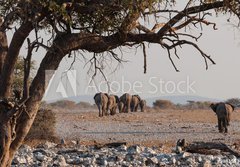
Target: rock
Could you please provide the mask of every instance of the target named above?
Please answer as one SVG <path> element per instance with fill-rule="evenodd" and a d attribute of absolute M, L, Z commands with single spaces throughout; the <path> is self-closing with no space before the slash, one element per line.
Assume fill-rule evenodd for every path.
<path fill-rule="evenodd" d="M 32 150 L 30 146 L 27 145 L 23 145 L 19 148 L 18 153 L 23 155 L 27 154 L 32 153 Z"/>
<path fill-rule="evenodd" d="M 212 161 L 214 157 L 212 156 L 214 155 L 207 155 L 206 158 L 207 159 L 211 161 Z"/>
<path fill-rule="evenodd" d="M 102 157 L 98 158 L 96 158 L 96 162 L 99 166 L 100 165 L 106 166 L 108 163 L 106 159 Z"/>
<path fill-rule="evenodd" d="M 27 162 L 26 158 L 22 156 L 18 156 L 14 158 L 12 163 L 15 164 L 19 165 L 22 164 L 26 164 Z"/>
<path fill-rule="evenodd" d="M 175 157 L 174 156 L 171 160 L 173 165 L 175 165 L 177 161 Z"/>
<path fill-rule="evenodd" d="M 115 166 L 115 162 L 108 162 L 108 166 Z"/>
<path fill-rule="evenodd" d="M 137 154 L 141 153 L 141 148 L 137 145 L 133 145 L 135 146 L 130 146 L 127 150 L 129 154 Z"/>
<path fill-rule="evenodd" d="M 53 156 L 51 155 L 55 153 L 51 153 L 49 150 L 40 148 L 41 149 L 37 149 L 33 150 L 34 155 L 35 154 L 40 153 L 46 156 Z"/>
<path fill-rule="evenodd" d="M 116 150 L 121 151 L 127 151 L 127 146 L 126 145 L 122 145 L 116 148 L 118 149 Z"/>
<path fill-rule="evenodd" d="M 229 155 L 229 158 L 232 164 L 236 164 L 237 160 L 236 156 L 232 155 Z"/>
<path fill-rule="evenodd" d="M 208 160 L 207 160 L 203 163 L 203 167 L 212 167 L 211 162 Z"/>
<path fill-rule="evenodd" d="M 158 164 L 158 159 L 155 157 L 151 157 L 153 158 L 148 158 L 146 162 L 145 161 L 145 165 L 150 166 Z"/>
<path fill-rule="evenodd" d="M 70 144 L 76 145 L 77 143 L 77 141 L 73 140 L 71 140 Z"/>
<path fill-rule="evenodd" d="M 27 155 L 25 155 L 25 158 L 27 162 L 27 164 L 32 164 L 33 162 L 33 155 L 31 153 L 31 156 Z"/>
<path fill-rule="evenodd" d="M 146 147 L 144 150 L 145 153 L 151 154 L 151 156 L 152 156 L 156 155 L 156 151 L 155 151 L 151 148 Z"/>
<path fill-rule="evenodd" d="M 220 157 L 216 157 L 216 158 L 212 160 L 212 164 L 215 165 L 222 164 L 222 161 Z"/>
<path fill-rule="evenodd" d="M 54 165 L 60 166 L 63 167 L 67 166 L 67 164 L 64 157 L 62 155 L 58 155 L 56 158 L 55 162 L 54 160 Z"/>
<path fill-rule="evenodd" d="M 182 154 L 181 152 L 181 157 L 184 158 L 186 158 L 192 155 L 191 153 L 187 152 L 183 152 Z"/>
<path fill-rule="evenodd" d="M 127 154 L 126 155 L 124 159 L 125 161 L 129 162 L 133 161 L 135 157 L 134 158 L 134 154 L 130 153 L 132 154 L 129 153 Z"/>
<path fill-rule="evenodd" d="M 197 156 L 196 159 L 197 162 L 201 163 L 202 161 L 203 160 L 201 156 Z"/>
<path fill-rule="evenodd" d="M 38 152 L 34 154 L 34 156 L 37 160 L 42 162 L 42 161 L 46 160 L 46 156 L 41 153 L 42 152 Z"/>
<path fill-rule="evenodd" d="M 194 159 L 192 157 L 188 157 L 187 161 L 186 159 L 186 164 L 189 166 L 194 165 L 192 166 L 197 166 L 193 164 L 195 164 L 195 163 Z"/>
<path fill-rule="evenodd" d="M 182 153 L 183 152 L 182 147 L 178 146 L 176 146 L 176 148 L 175 152 L 178 154 Z"/>

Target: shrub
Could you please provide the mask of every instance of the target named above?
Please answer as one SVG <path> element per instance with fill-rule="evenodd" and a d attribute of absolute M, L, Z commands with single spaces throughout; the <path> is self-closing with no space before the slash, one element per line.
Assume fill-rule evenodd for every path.
<path fill-rule="evenodd" d="M 170 101 L 168 100 L 164 100 L 158 99 L 160 100 L 156 100 L 153 104 L 154 108 L 167 109 L 169 109 L 172 108 L 170 109 L 174 108 L 175 105 Z"/>
<path fill-rule="evenodd" d="M 35 119 L 26 139 L 28 140 L 31 139 L 39 139 L 48 140 L 52 140 L 56 139 L 55 130 L 56 121 L 56 117 L 55 113 L 51 110 L 45 109 L 40 109 L 37 114 Z"/>
<path fill-rule="evenodd" d="M 229 103 L 233 105 L 234 106 L 239 106 L 240 104 L 240 99 L 238 98 L 231 98 L 227 100 L 226 99 L 226 103 Z"/>
<path fill-rule="evenodd" d="M 55 107 L 60 108 L 72 109 L 76 108 L 76 103 L 74 101 L 66 100 L 59 100 L 61 101 L 57 101 L 53 103 L 51 103 L 48 105 L 54 108 L 57 108 Z"/>
<path fill-rule="evenodd" d="M 209 107 L 211 103 L 212 102 L 206 101 L 188 101 L 188 104 L 185 105 L 185 108 L 188 109 L 209 109 Z"/>
<path fill-rule="evenodd" d="M 88 108 L 93 108 L 93 105 L 89 104 L 91 103 L 85 102 L 79 102 L 77 105 L 77 107 L 81 109 L 81 108 L 85 108 L 83 109 Z"/>

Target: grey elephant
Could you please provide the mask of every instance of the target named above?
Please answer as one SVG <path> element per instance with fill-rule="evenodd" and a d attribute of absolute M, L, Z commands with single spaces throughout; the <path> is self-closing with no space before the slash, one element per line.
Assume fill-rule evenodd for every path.
<path fill-rule="evenodd" d="M 107 110 L 108 101 L 109 95 L 106 93 L 99 92 L 101 93 L 96 93 L 94 97 L 94 99 L 99 111 L 99 117 L 103 117 L 105 114 L 105 116 L 108 115 Z"/>
<path fill-rule="evenodd" d="M 119 113 L 123 113 L 124 111 L 124 103 L 123 102 L 119 100 L 118 106 L 119 112 Z"/>
<path fill-rule="evenodd" d="M 140 105 L 139 103 L 141 110 L 141 112 L 145 112 L 146 110 L 146 100 L 141 99 L 143 100 L 140 101 Z"/>
<path fill-rule="evenodd" d="M 220 133 L 226 132 L 225 133 L 229 132 L 228 131 L 228 127 L 226 127 L 230 125 L 231 114 L 234 110 L 235 107 L 232 105 L 228 103 L 225 103 L 221 102 L 219 103 L 212 103 L 210 106 L 212 110 L 216 113 L 218 121 L 218 129 Z"/>
<path fill-rule="evenodd" d="M 123 104 L 123 110 L 122 111 L 127 113 L 130 112 L 130 108 L 132 97 L 133 96 L 128 93 L 123 94 L 120 98 L 120 100 Z"/>
<path fill-rule="evenodd" d="M 109 95 L 108 99 L 108 103 L 107 108 L 110 112 L 110 115 L 115 115 L 116 113 L 116 112 L 118 106 L 119 100 L 118 96 L 114 95 Z"/>
<path fill-rule="evenodd" d="M 131 111 L 133 112 L 137 112 L 138 107 L 140 103 L 141 99 L 139 95 L 134 95 L 132 96 L 131 105 Z"/>

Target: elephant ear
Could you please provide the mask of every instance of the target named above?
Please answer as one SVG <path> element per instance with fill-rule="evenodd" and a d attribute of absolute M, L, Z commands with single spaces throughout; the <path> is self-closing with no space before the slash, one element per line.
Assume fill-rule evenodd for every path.
<path fill-rule="evenodd" d="M 234 112 L 235 106 L 229 103 L 225 103 L 231 106 Z"/>
<path fill-rule="evenodd" d="M 213 102 L 210 106 L 213 111 L 216 112 L 216 111 L 218 104 L 219 103 L 215 104 Z"/>
<path fill-rule="evenodd" d="M 106 95 L 109 100 L 109 95 L 106 93 L 104 93 L 105 97 Z"/>
<path fill-rule="evenodd" d="M 96 95 L 97 97 L 99 93 L 96 93 L 93 98 L 94 100 L 96 97 Z"/>
<path fill-rule="evenodd" d="M 141 99 L 139 95 L 135 95 L 133 96 L 137 97 L 140 102 L 141 100 Z"/>
<path fill-rule="evenodd" d="M 116 103 L 120 103 L 118 102 L 120 101 L 118 96 L 116 95 L 114 95 L 116 102 Z"/>

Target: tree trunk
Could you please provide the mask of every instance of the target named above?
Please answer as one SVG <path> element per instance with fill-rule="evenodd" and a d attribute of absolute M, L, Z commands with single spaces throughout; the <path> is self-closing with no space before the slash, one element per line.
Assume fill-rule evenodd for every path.
<path fill-rule="evenodd" d="M 19 56 L 19 52 L 25 40 L 29 35 L 33 28 L 33 26 L 31 22 L 27 22 L 27 23 L 21 25 L 20 27 L 14 34 L 7 53 L 2 70 L 2 74 L 0 80 L 0 86 L 1 84 L 0 91 L 0 97 L 3 97 L 8 98 L 11 94 L 11 89 L 13 73 L 16 61 L 17 61 L 17 57 Z"/>
<path fill-rule="evenodd" d="M 89 37 L 88 34 L 83 33 L 78 35 L 74 34 L 69 34 L 61 33 L 63 34 L 58 34 L 54 41 L 52 46 L 46 54 L 41 63 L 37 73 L 31 84 L 29 91 L 29 97 L 25 103 L 26 108 L 26 112 L 22 112 L 22 113 L 17 120 L 15 131 L 16 131 L 16 136 L 12 142 L 11 139 L 7 139 L 7 142 L 10 143 L 10 147 L 5 147 L 7 151 L 3 153 L 0 153 L 0 157 L 2 157 L 0 167 L 10 166 L 15 153 L 23 142 L 31 127 L 37 113 L 41 101 L 45 92 L 46 87 L 48 84 L 50 77 L 46 78 L 45 75 L 46 70 L 56 70 L 58 67 L 62 59 L 66 54 L 70 53 L 70 51 L 80 49 L 85 49 L 87 48 L 95 50 L 99 52 L 103 51 L 109 48 L 114 48 L 118 46 L 117 40 L 116 36 L 109 38 L 112 40 L 107 40 L 104 38 L 100 38 L 100 39 L 104 41 L 99 41 L 99 38 L 94 38 Z M 11 80 L 8 80 L 12 77 L 8 77 L 7 78 L 5 74 L 4 81 L 0 81 L 0 84 L 5 83 L 10 85 L 5 85 L 4 88 L 9 89 L 9 86 L 11 87 Z M 1 85 L 0 90 L 0 97 L 5 97 L 9 95 L 9 90 L 5 91 Z M 11 59 L 12 61 L 6 60 L 4 66 L 4 70 L 13 67 L 7 67 L 8 62 L 15 62 Z M 100 45 L 96 48 L 93 44 L 97 43 Z M 106 42 L 113 44 L 110 46 L 104 42 Z M 0 140 L 3 139 L 3 136 L 0 136 Z M 8 52 L 8 56 L 10 52 Z"/>
<path fill-rule="evenodd" d="M 67 53 L 69 50 L 68 46 L 65 43 L 61 38 L 57 38 L 54 42 L 54 44 L 51 48 L 49 52 L 47 52 L 44 58 L 41 63 L 36 76 L 31 84 L 29 97 L 25 104 L 26 106 L 26 112 L 22 113 L 17 121 L 16 128 L 16 137 L 11 143 L 11 137 L 6 140 L 5 140 L 4 136 L 0 136 L 0 140 L 1 140 L 8 143 L 7 148 L 5 143 L 0 143 L 0 145 L 4 147 L 6 151 L 2 152 L 0 152 L 1 161 L 0 167 L 10 166 L 15 153 L 21 145 L 23 142 L 31 127 L 37 113 L 41 101 L 45 92 L 45 88 L 47 87 L 49 81 L 45 76 L 45 71 L 48 70 L 56 70 L 58 67 L 62 59 Z M 7 124 L 3 123 L 3 127 Z"/>
<path fill-rule="evenodd" d="M 1 107 L 0 116 L 0 160 L 1 164 L 0 166 L 8 166 L 9 162 L 13 159 L 12 158 L 10 155 L 10 147 L 12 139 L 12 133 L 13 135 L 12 128 L 12 117 L 9 117 L 7 112 Z"/>
<path fill-rule="evenodd" d="M 5 32 L 1 32 L 0 30 L 0 79 L 1 77 L 2 71 L 4 63 L 8 48 L 7 37 Z"/>

